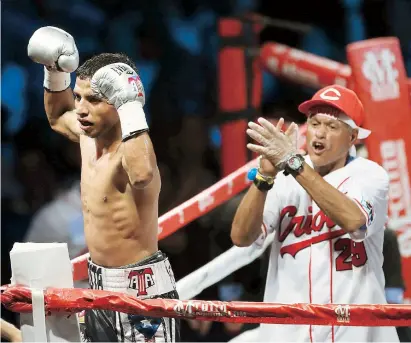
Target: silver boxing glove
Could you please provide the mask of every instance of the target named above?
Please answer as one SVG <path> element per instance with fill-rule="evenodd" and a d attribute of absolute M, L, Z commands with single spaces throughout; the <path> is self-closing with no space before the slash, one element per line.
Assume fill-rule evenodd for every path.
<path fill-rule="evenodd" d="M 79 54 L 73 37 L 65 31 L 55 27 L 47 26 L 39 29 L 35 31 L 29 41 L 27 50 L 30 57 L 34 62 L 45 65 L 45 74 L 44 87 L 51 91 L 62 91 L 66 89 L 70 86 L 70 73 L 77 69 L 79 62 Z"/>

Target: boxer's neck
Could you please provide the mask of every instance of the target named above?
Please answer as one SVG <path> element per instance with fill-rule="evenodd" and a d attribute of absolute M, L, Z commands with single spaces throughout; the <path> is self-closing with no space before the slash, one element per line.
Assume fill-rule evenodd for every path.
<path fill-rule="evenodd" d="M 121 143 L 122 141 L 121 131 L 121 127 L 119 125 L 115 125 L 113 128 L 96 138 L 95 137 L 96 151 L 97 158 L 107 153 L 109 153 L 115 151 Z"/>

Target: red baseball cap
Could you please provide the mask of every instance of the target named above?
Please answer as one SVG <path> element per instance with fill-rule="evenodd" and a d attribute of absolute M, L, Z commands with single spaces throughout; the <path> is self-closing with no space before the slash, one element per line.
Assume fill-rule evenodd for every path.
<path fill-rule="evenodd" d="M 358 96 L 351 90 L 342 86 L 334 84 L 335 85 L 328 86 L 321 89 L 315 93 L 311 100 L 306 101 L 299 105 L 298 110 L 308 116 L 310 114 L 310 110 L 313 106 L 324 105 L 328 105 L 336 108 L 345 114 L 338 117 L 338 119 L 344 122 L 353 128 L 358 129 L 358 138 L 361 139 L 368 137 L 371 131 L 364 129 L 360 127 L 364 120 L 364 108 Z"/>

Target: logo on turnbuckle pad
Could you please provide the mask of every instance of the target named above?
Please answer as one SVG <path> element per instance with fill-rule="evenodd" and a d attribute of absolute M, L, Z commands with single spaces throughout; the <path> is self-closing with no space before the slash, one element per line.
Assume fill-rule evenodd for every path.
<path fill-rule="evenodd" d="M 130 322 L 135 328 L 139 332 L 144 335 L 145 339 L 151 339 L 156 333 L 158 329 L 162 322 L 162 318 L 156 318 L 146 317 L 135 315 L 128 315 L 128 318 Z"/>

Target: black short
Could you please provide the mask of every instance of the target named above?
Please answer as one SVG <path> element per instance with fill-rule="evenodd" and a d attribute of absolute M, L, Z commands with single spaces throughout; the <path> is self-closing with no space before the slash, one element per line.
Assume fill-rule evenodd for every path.
<path fill-rule="evenodd" d="M 133 315 L 120 312 L 101 310 L 88 310 L 79 316 L 81 338 L 83 342 L 180 342 L 180 321 L 173 318 L 162 318 L 146 317 L 138 315 Z M 131 289 L 132 294 L 140 298 L 137 294 L 141 293 L 145 294 L 144 299 L 151 298 L 158 298 L 179 299 L 178 294 L 175 288 L 175 283 L 173 274 L 167 258 L 160 250 L 157 253 L 138 263 L 119 268 L 106 268 L 97 266 L 89 260 L 89 280 L 91 288 L 112 290 L 109 286 L 108 274 L 118 271 L 127 279 L 127 273 L 135 273 L 139 271 L 150 271 L 149 280 L 151 283 L 140 289 Z M 158 285 L 165 282 L 173 290 L 161 294 L 149 293 L 150 285 Z M 130 282 L 130 286 L 143 286 L 142 281 L 145 278 L 136 278 L 140 281 L 134 283 Z M 130 289 L 123 289 L 119 288 L 118 291 L 123 291 L 127 293 Z M 156 264 L 162 268 L 155 268 Z M 122 284 L 120 277 L 119 284 Z"/>
<path fill-rule="evenodd" d="M 84 323 L 80 323 L 82 342 L 148 342 L 152 341 L 159 342 L 180 342 L 180 324 L 178 319 L 170 318 L 154 318 L 135 315 L 130 315 L 123 313 L 111 311 L 97 310 L 87 310 L 84 315 Z M 163 298 L 178 299 L 178 293 L 175 291 L 159 296 L 159 298 Z"/>

